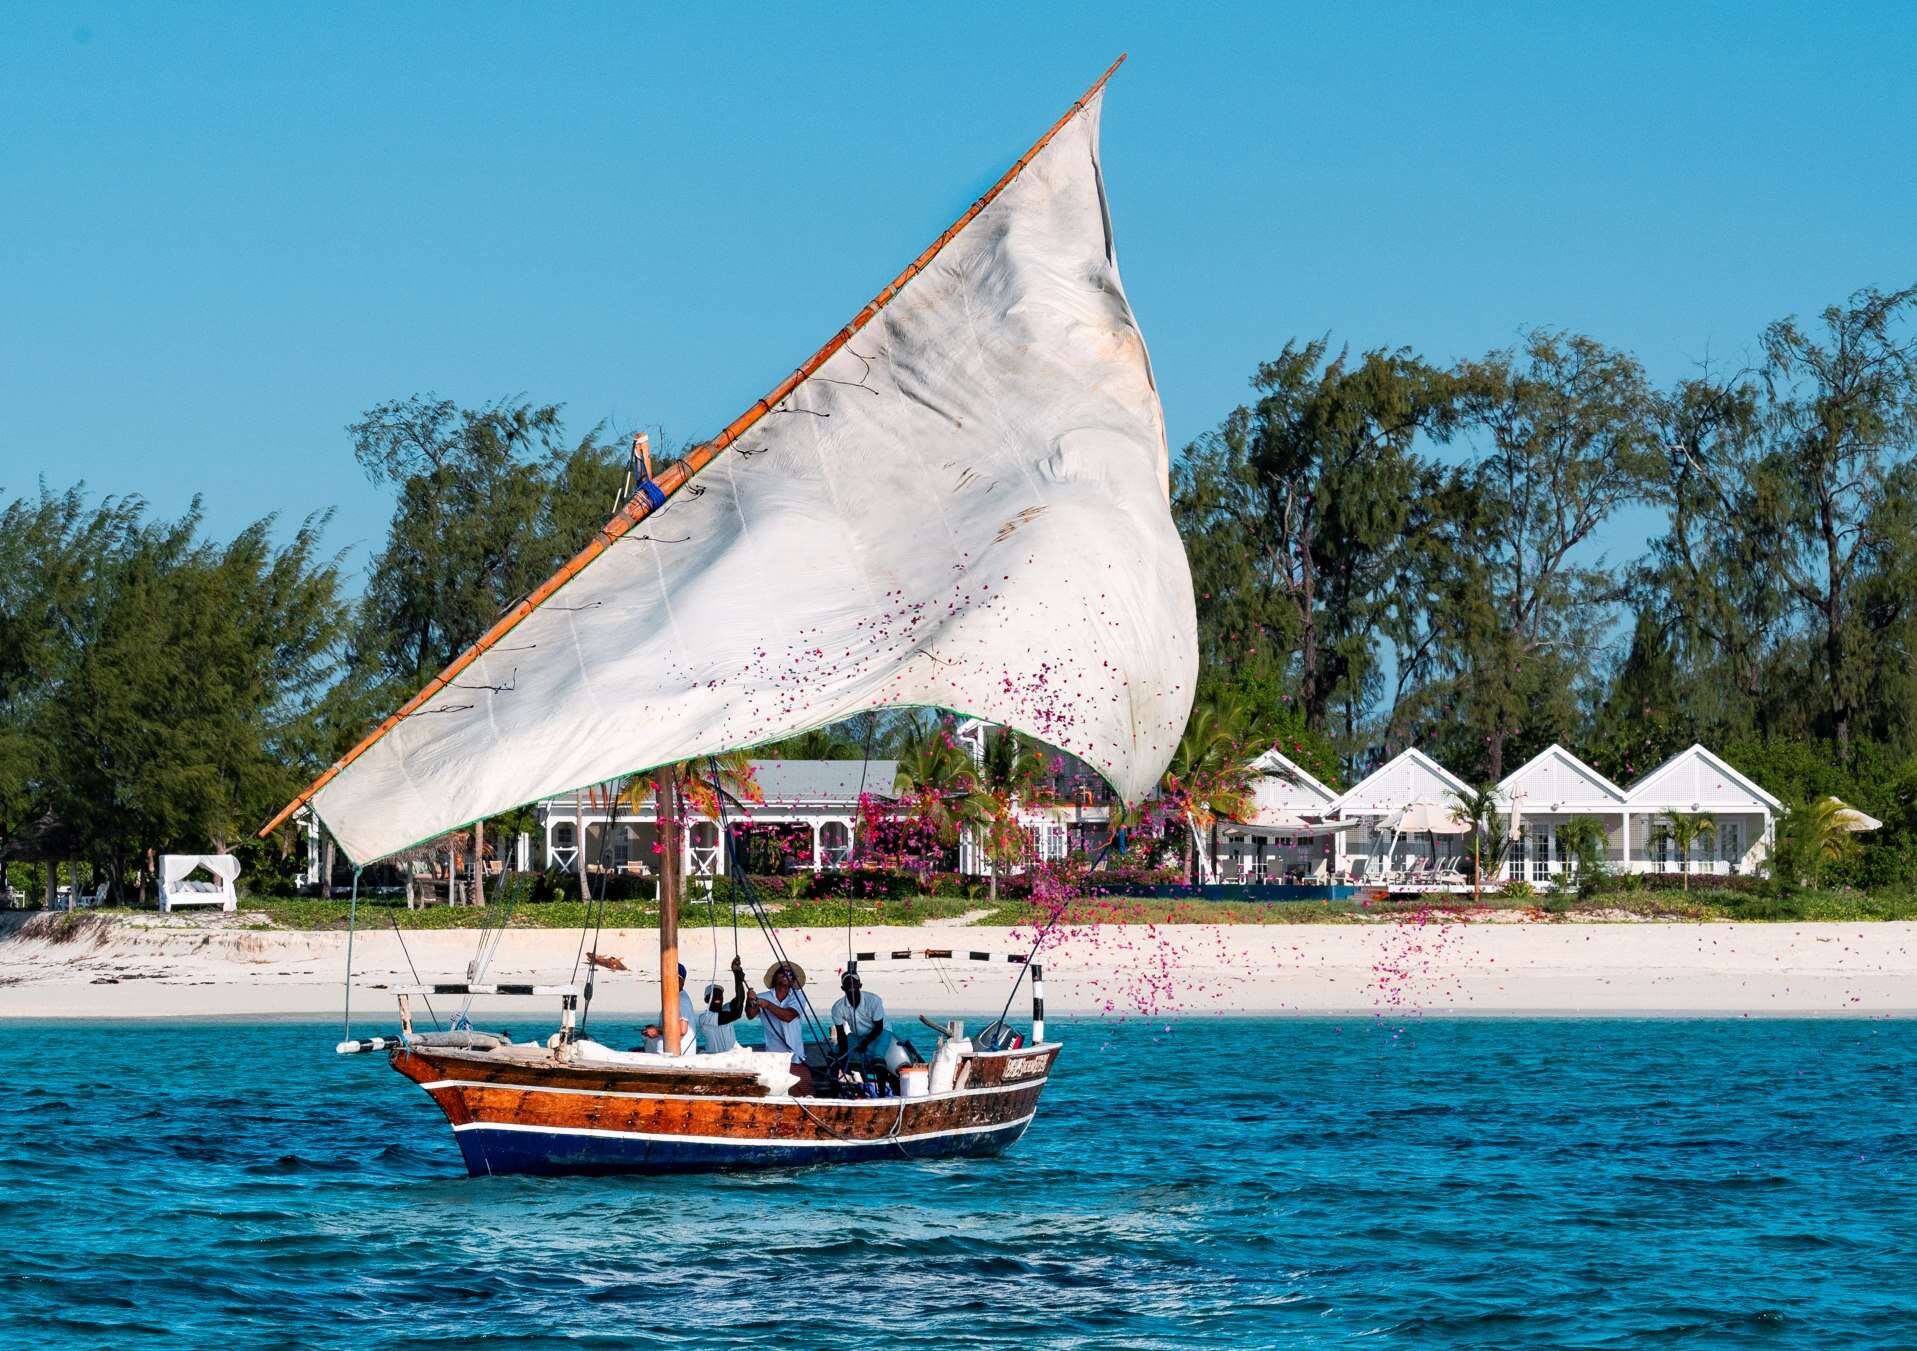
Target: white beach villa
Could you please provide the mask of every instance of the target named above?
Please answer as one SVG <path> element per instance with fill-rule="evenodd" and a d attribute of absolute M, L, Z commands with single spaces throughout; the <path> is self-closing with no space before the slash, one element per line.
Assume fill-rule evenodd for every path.
<path fill-rule="evenodd" d="M 1513 839 L 1500 878 L 1551 887 L 1573 862 L 1559 837 L 1564 824 L 1576 818 L 1593 818 L 1604 831 L 1604 862 L 1611 871 L 1633 873 L 1754 874 L 1768 858 L 1782 804 L 1777 798 L 1702 745 L 1692 745 L 1625 789 L 1559 745 L 1552 745 L 1501 781 L 1494 792 Z M 1463 823 L 1452 819 L 1458 796 L 1470 790 L 1464 781 L 1420 749 L 1407 748 L 1340 795 L 1273 750 L 1253 763 L 1265 775 L 1253 789 L 1259 807 L 1252 821 L 1220 827 L 1217 875 L 1228 882 L 1319 876 L 1318 861 L 1329 860 L 1329 874 L 1375 883 L 1386 877 L 1458 887 L 1460 871 L 1468 871 L 1468 843 Z M 1668 826 L 1672 815 L 1709 814 L 1714 828 L 1698 836 L 1683 859 L 1672 842 Z"/>
<path fill-rule="evenodd" d="M 728 823 L 775 831 L 786 838 L 788 853 L 796 866 L 815 870 L 842 867 L 851 859 L 859 822 L 860 793 L 890 799 L 897 772 L 897 760 L 780 760 L 751 761 L 764 800 L 728 813 Z M 581 792 L 543 799 L 535 809 L 544 840 L 539 854 L 542 866 L 574 872 L 582 839 L 588 866 L 651 876 L 656 872 L 659 834 L 649 796 L 636 813 L 629 805 L 615 813 L 609 798 Z M 727 871 L 718 822 L 696 815 L 682 832 L 681 876 L 722 875 Z"/>
<path fill-rule="evenodd" d="M 1337 867 L 1337 834 L 1348 827 L 1335 819 L 1338 794 L 1274 748 L 1260 756 L 1251 767 L 1260 774 L 1251 787 L 1256 810 L 1246 822 L 1221 822 L 1216 832 L 1219 846 L 1212 874 L 1219 881 L 1281 881 L 1288 876 L 1321 877 Z"/>

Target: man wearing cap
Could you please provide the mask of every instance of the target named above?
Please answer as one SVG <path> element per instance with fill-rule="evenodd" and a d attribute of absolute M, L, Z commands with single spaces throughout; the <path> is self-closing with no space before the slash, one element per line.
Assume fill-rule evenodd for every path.
<path fill-rule="evenodd" d="M 761 1020 L 765 1035 L 765 1049 L 770 1052 L 784 1052 L 790 1055 L 792 1072 L 799 1078 L 792 1092 L 798 1096 L 810 1096 L 813 1090 L 811 1073 L 805 1059 L 803 1014 L 805 1007 L 803 991 L 805 976 L 803 968 L 792 961 L 776 962 L 766 973 L 767 990 L 760 992 L 747 1011 Z"/>
<path fill-rule="evenodd" d="M 734 983 L 734 994 L 730 1002 L 725 1001 L 723 987 L 715 982 L 707 985 L 704 992 L 705 1006 L 694 1021 L 699 1052 L 707 1054 L 716 1054 L 737 1049 L 739 1044 L 732 1024 L 744 1015 L 748 997 L 743 966 L 736 954 L 731 965 Z"/>
<path fill-rule="evenodd" d="M 863 993 L 861 979 L 855 970 L 846 970 L 841 981 L 843 995 L 831 1008 L 831 1022 L 847 1039 L 845 1049 L 853 1066 L 876 1060 L 882 1073 L 885 1055 L 892 1039 L 885 1029 L 885 1009 L 878 995 Z"/>
<path fill-rule="evenodd" d="M 679 1024 L 677 1042 L 679 1055 L 692 1055 L 697 1049 L 694 1008 L 686 986 L 687 972 L 682 962 L 677 968 L 679 989 Z M 668 1048 L 668 1043 L 657 1024 L 649 1024 L 641 1030 L 648 1050 L 661 1054 L 674 1054 Z"/>

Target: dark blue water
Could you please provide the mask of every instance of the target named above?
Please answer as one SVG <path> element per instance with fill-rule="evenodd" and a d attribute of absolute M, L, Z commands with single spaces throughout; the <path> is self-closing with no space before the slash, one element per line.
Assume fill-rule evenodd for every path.
<path fill-rule="evenodd" d="M 83 1345 L 574 1346 L 1332 1346 L 1360 1339 L 1403 1346 L 1917 1346 L 1917 1024 L 1892 1022 L 1195 1020 L 1183 1023 L 1060 1022 L 1067 1050 L 1033 1130 L 997 1160 L 659 1180 L 467 1180 L 449 1131 L 424 1095 L 372 1057 L 335 1058 L 336 1025 L 12 1025 L 0 1045 L 8 1094 L 0 1106 L 0 1344 Z"/>

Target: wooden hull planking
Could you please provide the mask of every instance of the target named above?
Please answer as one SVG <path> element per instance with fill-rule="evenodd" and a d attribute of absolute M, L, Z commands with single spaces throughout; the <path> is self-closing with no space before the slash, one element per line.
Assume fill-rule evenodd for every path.
<path fill-rule="evenodd" d="M 395 1049 L 392 1067 L 421 1085 L 449 1120 L 472 1175 L 500 1174 L 664 1173 L 905 1159 L 918 1160 L 994 1153 L 1014 1143 L 1028 1127 L 1059 1048 L 1056 1043 L 1006 1052 L 974 1053 L 963 1058 L 955 1091 L 916 1099 L 840 1099 L 774 1097 L 750 1074 L 631 1070 L 417 1047 Z"/>

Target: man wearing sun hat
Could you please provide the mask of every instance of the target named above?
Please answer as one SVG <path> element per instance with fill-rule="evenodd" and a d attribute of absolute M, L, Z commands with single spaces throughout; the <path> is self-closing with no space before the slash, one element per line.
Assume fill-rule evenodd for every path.
<path fill-rule="evenodd" d="M 804 1050 L 805 972 L 796 962 L 780 961 L 773 964 L 766 973 L 766 989 L 757 995 L 748 1012 L 760 1020 L 765 1032 L 765 1050 L 775 1052 L 783 1051 L 790 1055 L 792 1071 L 800 1080 L 793 1090 L 795 1095 L 811 1096 L 813 1085 Z"/>

